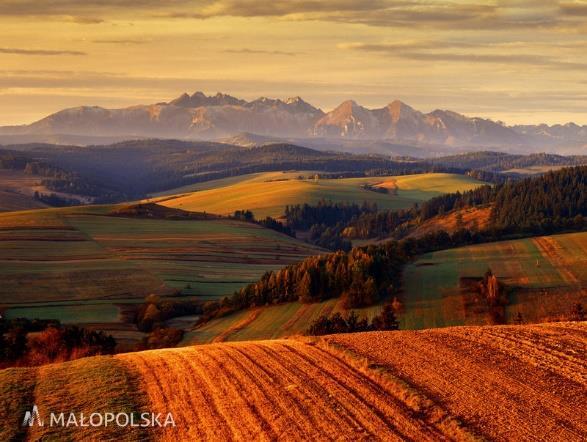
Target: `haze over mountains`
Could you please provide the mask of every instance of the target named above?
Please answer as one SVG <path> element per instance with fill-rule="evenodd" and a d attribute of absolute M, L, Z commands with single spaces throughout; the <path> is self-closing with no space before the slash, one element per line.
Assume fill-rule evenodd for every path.
<path fill-rule="evenodd" d="M 334 148 L 340 145 L 348 150 L 389 153 L 397 145 L 418 147 L 419 154 L 424 150 L 439 152 L 488 149 L 527 152 L 547 151 L 561 153 L 584 153 L 587 146 L 587 126 L 580 126 L 573 123 L 549 126 L 545 124 L 510 126 L 487 119 L 466 116 L 450 110 L 436 110 L 425 114 L 396 99 L 383 108 L 368 109 L 351 100 L 346 101 L 327 113 L 297 97 L 282 100 L 262 97 L 251 102 L 220 93 L 210 97 L 198 91 L 191 95 L 185 93 L 172 101 L 146 105 L 140 105 L 119 109 L 107 109 L 95 106 L 84 106 L 62 110 L 29 125 L 0 127 L 0 142 L 7 143 L 45 141 L 91 144 L 103 139 L 110 141 L 139 138 L 167 138 L 215 140 L 222 139 L 245 146 L 256 145 L 288 139 L 314 147 Z M 405 148 L 401 153 L 410 153 Z"/>

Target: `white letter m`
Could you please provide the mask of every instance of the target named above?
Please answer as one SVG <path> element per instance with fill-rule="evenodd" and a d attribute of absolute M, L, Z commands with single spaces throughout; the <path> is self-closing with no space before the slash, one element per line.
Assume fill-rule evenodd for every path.
<path fill-rule="evenodd" d="M 23 422 L 22 426 L 27 426 L 27 425 L 32 427 L 34 424 L 35 418 L 38 426 L 43 426 L 43 422 L 40 417 L 37 405 L 33 405 L 32 411 L 26 411 Z"/>

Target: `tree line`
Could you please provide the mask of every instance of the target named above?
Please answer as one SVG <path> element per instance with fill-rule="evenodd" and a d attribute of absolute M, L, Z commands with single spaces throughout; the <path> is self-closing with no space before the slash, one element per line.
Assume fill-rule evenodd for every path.
<path fill-rule="evenodd" d="M 416 226 L 428 220 L 460 209 L 491 206 L 491 211 L 488 229 L 481 234 L 486 237 L 494 237 L 496 233 L 504 234 L 545 234 L 568 230 L 583 230 L 587 225 L 587 165 L 548 172 L 541 176 L 491 186 L 487 185 L 469 191 L 445 194 L 403 210 L 378 210 L 373 206 L 355 204 L 340 208 L 338 203 L 323 201 L 315 206 L 289 208 L 286 212 L 287 221 L 300 226 L 310 226 L 310 237 L 313 243 L 332 250 L 348 250 L 348 239 L 362 239 L 392 237 L 400 240 L 408 231 L 407 226 Z M 303 218 L 307 213 L 309 221 L 304 223 Z"/>
<path fill-rule="evenodd" d="M 266 272 L 259 280 L 244 287 L 220 301 L 210 301 L 204 304 L 200 323 L 240 310 L 252 307 L 298 301 L 305 303 L 321 302 L 328 299 L 340 297 L 344 308 L 349 309 L 373 305 L 396 294 L 401 284 L 401 276 L 404 266 L 418 255 L 438 250 L 499 239 L 499 232 L 483 235 L 462 229 L 450 234 L 444 231 L 430 233 L 420 238 L 410 238 L 398 241 L 391 240 L 379 245 L 372 245 L 354 248 L 347 252 L 339 251 L 327 254 L 309 257 L 298 263 L 289 265 L 279 270 Z"/>
<path fill-rule="evenodd" d="M 503 185 L 496 188 L 486 187 L 469 192 L 440 197 L 430 204 L 430 213 L 448 210 L 468 202 L 473 203 L 492 201 L 497 205 L 496 214 L 512 206 L 512 216 L 504 222 L 493 222 L 488 229 L 476 231 L 462 228 L 450 233 L 443 230 L 433 232 L 418 238 L 407 238 L 400 240 L 390 240 L 382 244 L 354 248 L 347 252 L 341 250 L 328 254 L 309 257 L 301 262 L 276 271 L 267 272 L 256 282 L 250 284 L 219 302 L 212 302 L 205 305 L 201 322 L 245 308 L 293 301 L 308 302 L 318 302 L 335 297 L 341 297 L 345 308 L 356 308 L 375 304 L 387 296 L 394 294 L 400 285 L 403 266 L 418 255 L 434 251 L 474 244 L 502 240 L 507 235 L 527 236 L 537 229 L 541 234 L 548 228 L 548 234 L 561 229 L 580 230 L 587 228 L 587 223 L 583 215 L 587 209 L 584 198 L 587 194 L 587 166 L 547 173 L 543 176 Z M 527 224 L 526 218 L 518 219 L 515 211 L 532 203 L 537 204 L 527 213 L 554 213 L 556 218 L 538 219 L 539 225 Z M 403 215 L 420 213 L 416 207 L 412 212 L 406 211 Z M 551 192 L 546 194 L 538 189 L 547 189 Z M 499 199 L 503 195 L 509 195 L 509 199 Z"/>
<path fill-rule="evenodd" d="M 1 318 L 0 323 L 0 368 L 15 366 L 35 366 L 49 363 L 66 361 L 88 356 L 115 353 L 116 342 L 113 337 L 100 332 L 69 325 L 62 325 L 58 320 L 41 320 L 37 319 L 31 320 L 22 318 L 9 320 Z"/>
<path fill-rule="evenodd" d="M 390 331 L 399 329 L 399 323 L 395 315 L 394 309 L 391 304 L 385 304 L 381 312 L 370 321 L 366 318 L 361 318 L 353 311 L 344 316 L 338 312 L 331 316 L 322 315 L 314 321 L 308 328 L 306 332 L 307 335 L 317 336 L 330 334 L 363 332 L 372 331 Z"/>

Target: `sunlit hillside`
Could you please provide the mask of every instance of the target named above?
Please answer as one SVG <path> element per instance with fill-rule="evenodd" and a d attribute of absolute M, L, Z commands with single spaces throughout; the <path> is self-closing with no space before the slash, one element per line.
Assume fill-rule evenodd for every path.
<path fill-rule="evenodd" d="M 160 440 L 329 440 L 333 439 L 358 440 L 527 440 L 545 435 L 552 441 L 579 441 L 587 438 L 587 412 L 583 405 L 587 371 L 583 356 L 587 347 L 585 323 L 554 323 L 531 326 L 470 327 L 420 331 L 386 332 L 328 336 L 310 340 L 282 340 L 219 344 L 124 354 L 111 357 L 97 357 L 32 369 L 11 369 L 0 371 L 0 418 L 5 424 L 0 429 L 1 440 L 75 439 L 110 440 L 143 440 L 154 437 Z M 36 403 L 41 415 L 50 412 L 137 412 L 172 413 L 177 426 L 160 428 L 80 427 L 22 427 L 16 421 Z"/>
<path fill-rule="evenodd" d="M 302 171 L 285 173 L 279 172 L 263 173 L 229 178 L 177 189 L 166 193 L 175 193 L 175 196 L 166 196 L 160 203 L 169 207 L 220 214 L 230 214 L 236 210 L 251 209 L 258 219 L 266 216 L 279 217 L 283 215 L 286 205 L 314 204 L 323 199 L 344 202 L 354 202 L 360 204 L 365 201 L 377 204 L 380 209 L 397 209 L 411 207 L 414 203 L 424 201 L 440 194 L 473 189 L 483 183 L 465 175 L 448 174 L 442 173 L 396 176 L 331 179 L 314 178 L 315 172 Z"/>

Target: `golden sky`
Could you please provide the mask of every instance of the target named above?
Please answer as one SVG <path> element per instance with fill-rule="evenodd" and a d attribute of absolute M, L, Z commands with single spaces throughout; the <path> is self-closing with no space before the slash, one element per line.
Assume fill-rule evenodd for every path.
<path fill-rule="evenodd" d="M 167 101 L 186 91 L 224 92 L 243 98 L 299 96 L 327 111 L 349 97 L 368 107 L 379 107 L 397 98 L 424 112 L 439 108 L 515 123 L 561 123 L 572 121 L 587 125 L 587 0 L 495 0 L 491 1 L 437 0 L 288 0 L 0 0 L 0 124 L 26 124 L 62 108 L 83 105 L 117 107 Z"/>

